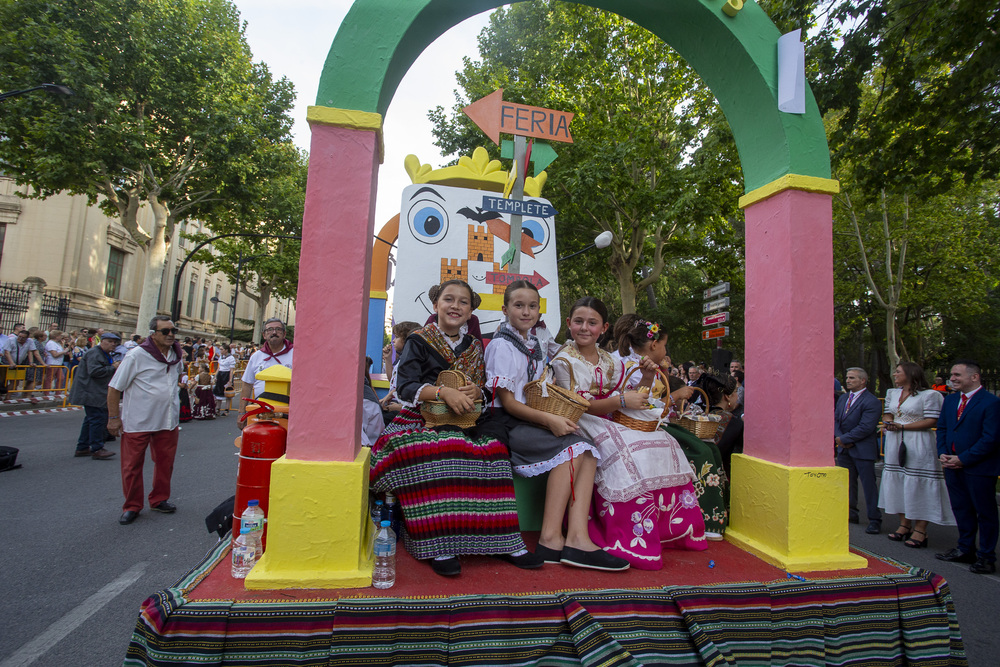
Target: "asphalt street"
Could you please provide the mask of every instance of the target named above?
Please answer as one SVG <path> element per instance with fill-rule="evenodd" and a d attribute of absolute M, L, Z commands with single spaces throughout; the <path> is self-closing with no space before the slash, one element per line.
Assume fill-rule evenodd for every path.
<path fill-rule="evenodd" d="M 121 665 L 141 603 L 152 593 L 175 583 L 216 544 L 217 537 L 206 530 L 203 518 L 220 502 L 233 493 L 237 460 L 232 442 L 237 433 L 234 416 L 183 425 L 174 472 L 171 501 L 178 506 L 177 514 L 167 515 L 144 510 L 132 526 L 119 526 L 122 498 L 118 458 L 106 462 L 72 456 L 83 412 L 70 412 L 0 418 L 0 444 L 18 447 L 21 469 L 0 474 L 0 667 L 83 667 Z M 933 553 L 954 547 L 956 529 L 931 525 L 928 549 L 912 549 L 886 539 L 886 533 L 896 528 L 896 518 L 886 518 L 881 536 L 866 536 L 863 525 L 850 525 L 851 544 L 940 574 L 949 582 L 971 666 L 991 667 L 999 663 L 1000 641 L 996 620 L 1000 615 L 1000 577 L 971 574 L 966 566 L 936 561 Z M 152 465 L 146 460 L 147 494 Z M 107 447 L 118 452 L 117 442 Z"/>

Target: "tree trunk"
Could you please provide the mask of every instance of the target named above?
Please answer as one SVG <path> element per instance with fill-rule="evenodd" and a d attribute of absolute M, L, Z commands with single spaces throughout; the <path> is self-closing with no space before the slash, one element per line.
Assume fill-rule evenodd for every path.
<path fill-rule="evenodd" d="M 165 232 L 167 226 L 169 211 L 155 196 L 149 196 L 149 201 L 154 218 L 153 230 L 145 252 L 146 262 L 135 332 L 141 335 L 148 335 L 148 323 L 157 313 L 157 307 L 167 254 L 167 246 Z"/>
<path fill-rule="evenodd" d="M 622 305 L 622 314 L 631 314 L 636 312 L 636 287 L 634 282 L 628 277 L 618 277 L 619 287 Z M 610 324 L 614 324 L 612 321 Z"/>
<path fill-rule="evenodd" d="M 896 325 L 896 310 L 893 306 L 886 309 L 886 333 L 887 343 L 886 348 L 889 367 L 894 370 L 899 363 L 900 359 L 898 352 Z"/>
<path fill-rule="evenodd" d="M 273 283 L 262 283 L 260 293 L 256 295 L 244 289 L 242 293 L 249 297 L 254 303 L 254 316 L 253 341 L 259 341 L 263 340 L 263 321 L 267 306 L 269 304 L 273 290 Z"/>

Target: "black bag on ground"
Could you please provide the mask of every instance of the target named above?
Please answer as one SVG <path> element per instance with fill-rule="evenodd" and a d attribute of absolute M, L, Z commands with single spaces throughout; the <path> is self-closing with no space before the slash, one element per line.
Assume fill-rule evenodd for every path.
<path fill-rule="evenodd" d="M 16 469 L 21 467 L 21 464 L 16 464 L 16 460 L 19 449 L 7 446 L 0 446 L 0 472 Z"/>
<path fill-rule="evenodd" d="M 221 503 L 206 517 L 205 521 L 208 532 L 217 532 L 221 541 L 232 529 L 233 517 L 235 506 L 235 496 L 232 496 Z"/>

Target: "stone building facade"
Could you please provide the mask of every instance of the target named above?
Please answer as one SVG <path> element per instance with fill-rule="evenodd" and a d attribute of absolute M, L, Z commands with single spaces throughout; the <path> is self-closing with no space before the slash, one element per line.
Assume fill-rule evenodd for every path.
<path fill-rule="evenodd" d="M 43 200 L 18 197 L 28 189 L 16 185 L 13 179 L 0 175 L 0 283 L 22 284 L 28 278 L 44 280 L 44 294 L 68 298 L 69 306 L 64 328 L 69 329 L 100 327 L 129 334 L 135 331 L 145 334 L 146 325 L 135 326 L 144 273 L 145 252 L 116 220 L 107 216 L 96 206 L 89 206 L 85 197 L 61 194 Z M 206 265 L 189 262 L 184 269 L 180 284 L 181 316 L 177 324 L 184 334 L 227 339 L 231 314 L 227 303 L 233 303 L 233 285 L 221 274 L 210 274 Z M 158 313 L 169 315 L 176 271 L 194 245 L 179 236 L 182 229 L 188 232 L 205 231 L 198 222 L 188 222 L 175 229 L 159 294 Z M 294 325 L 294 301 L 273 298 L 265 310 L 264 319 L 277 316 Z M 237 329 L 248 328 L 238 320 L 253 320 L 255 304 L 245 295 L 240 295 L 236 302 Z M 147 211 L 140 213 L 139 223 L 147 230 L 152 229 L 152 215 Z M 48 322 L 25 322 L 30 326 L 45 326 Z M 217 297 L 221 303 L 212 303 L 212 297 Z"/>

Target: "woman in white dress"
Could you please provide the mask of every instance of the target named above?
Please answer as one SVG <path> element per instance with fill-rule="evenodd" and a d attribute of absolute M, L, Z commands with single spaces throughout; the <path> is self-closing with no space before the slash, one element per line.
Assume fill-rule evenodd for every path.
<path fill-rule="evenodd" d="M 900 514 L 900 524 L 895 532 L 888 535 L 890 540 L 903 542 L 907 547 L 918 548 L 927 547 L 926 526 L 930 522 L 942 525 L 956 525 L 937 452 L 936 439 L 932 429 L 936 426 L 943 401 L 942 394 L 929 388 L 922 368 L 914 362 L 902 362 L 896 367 L 893 377 L 896 387 L 887 391 L 883 418 L 886 441 L 879 504 L 886 512 Z"/>

